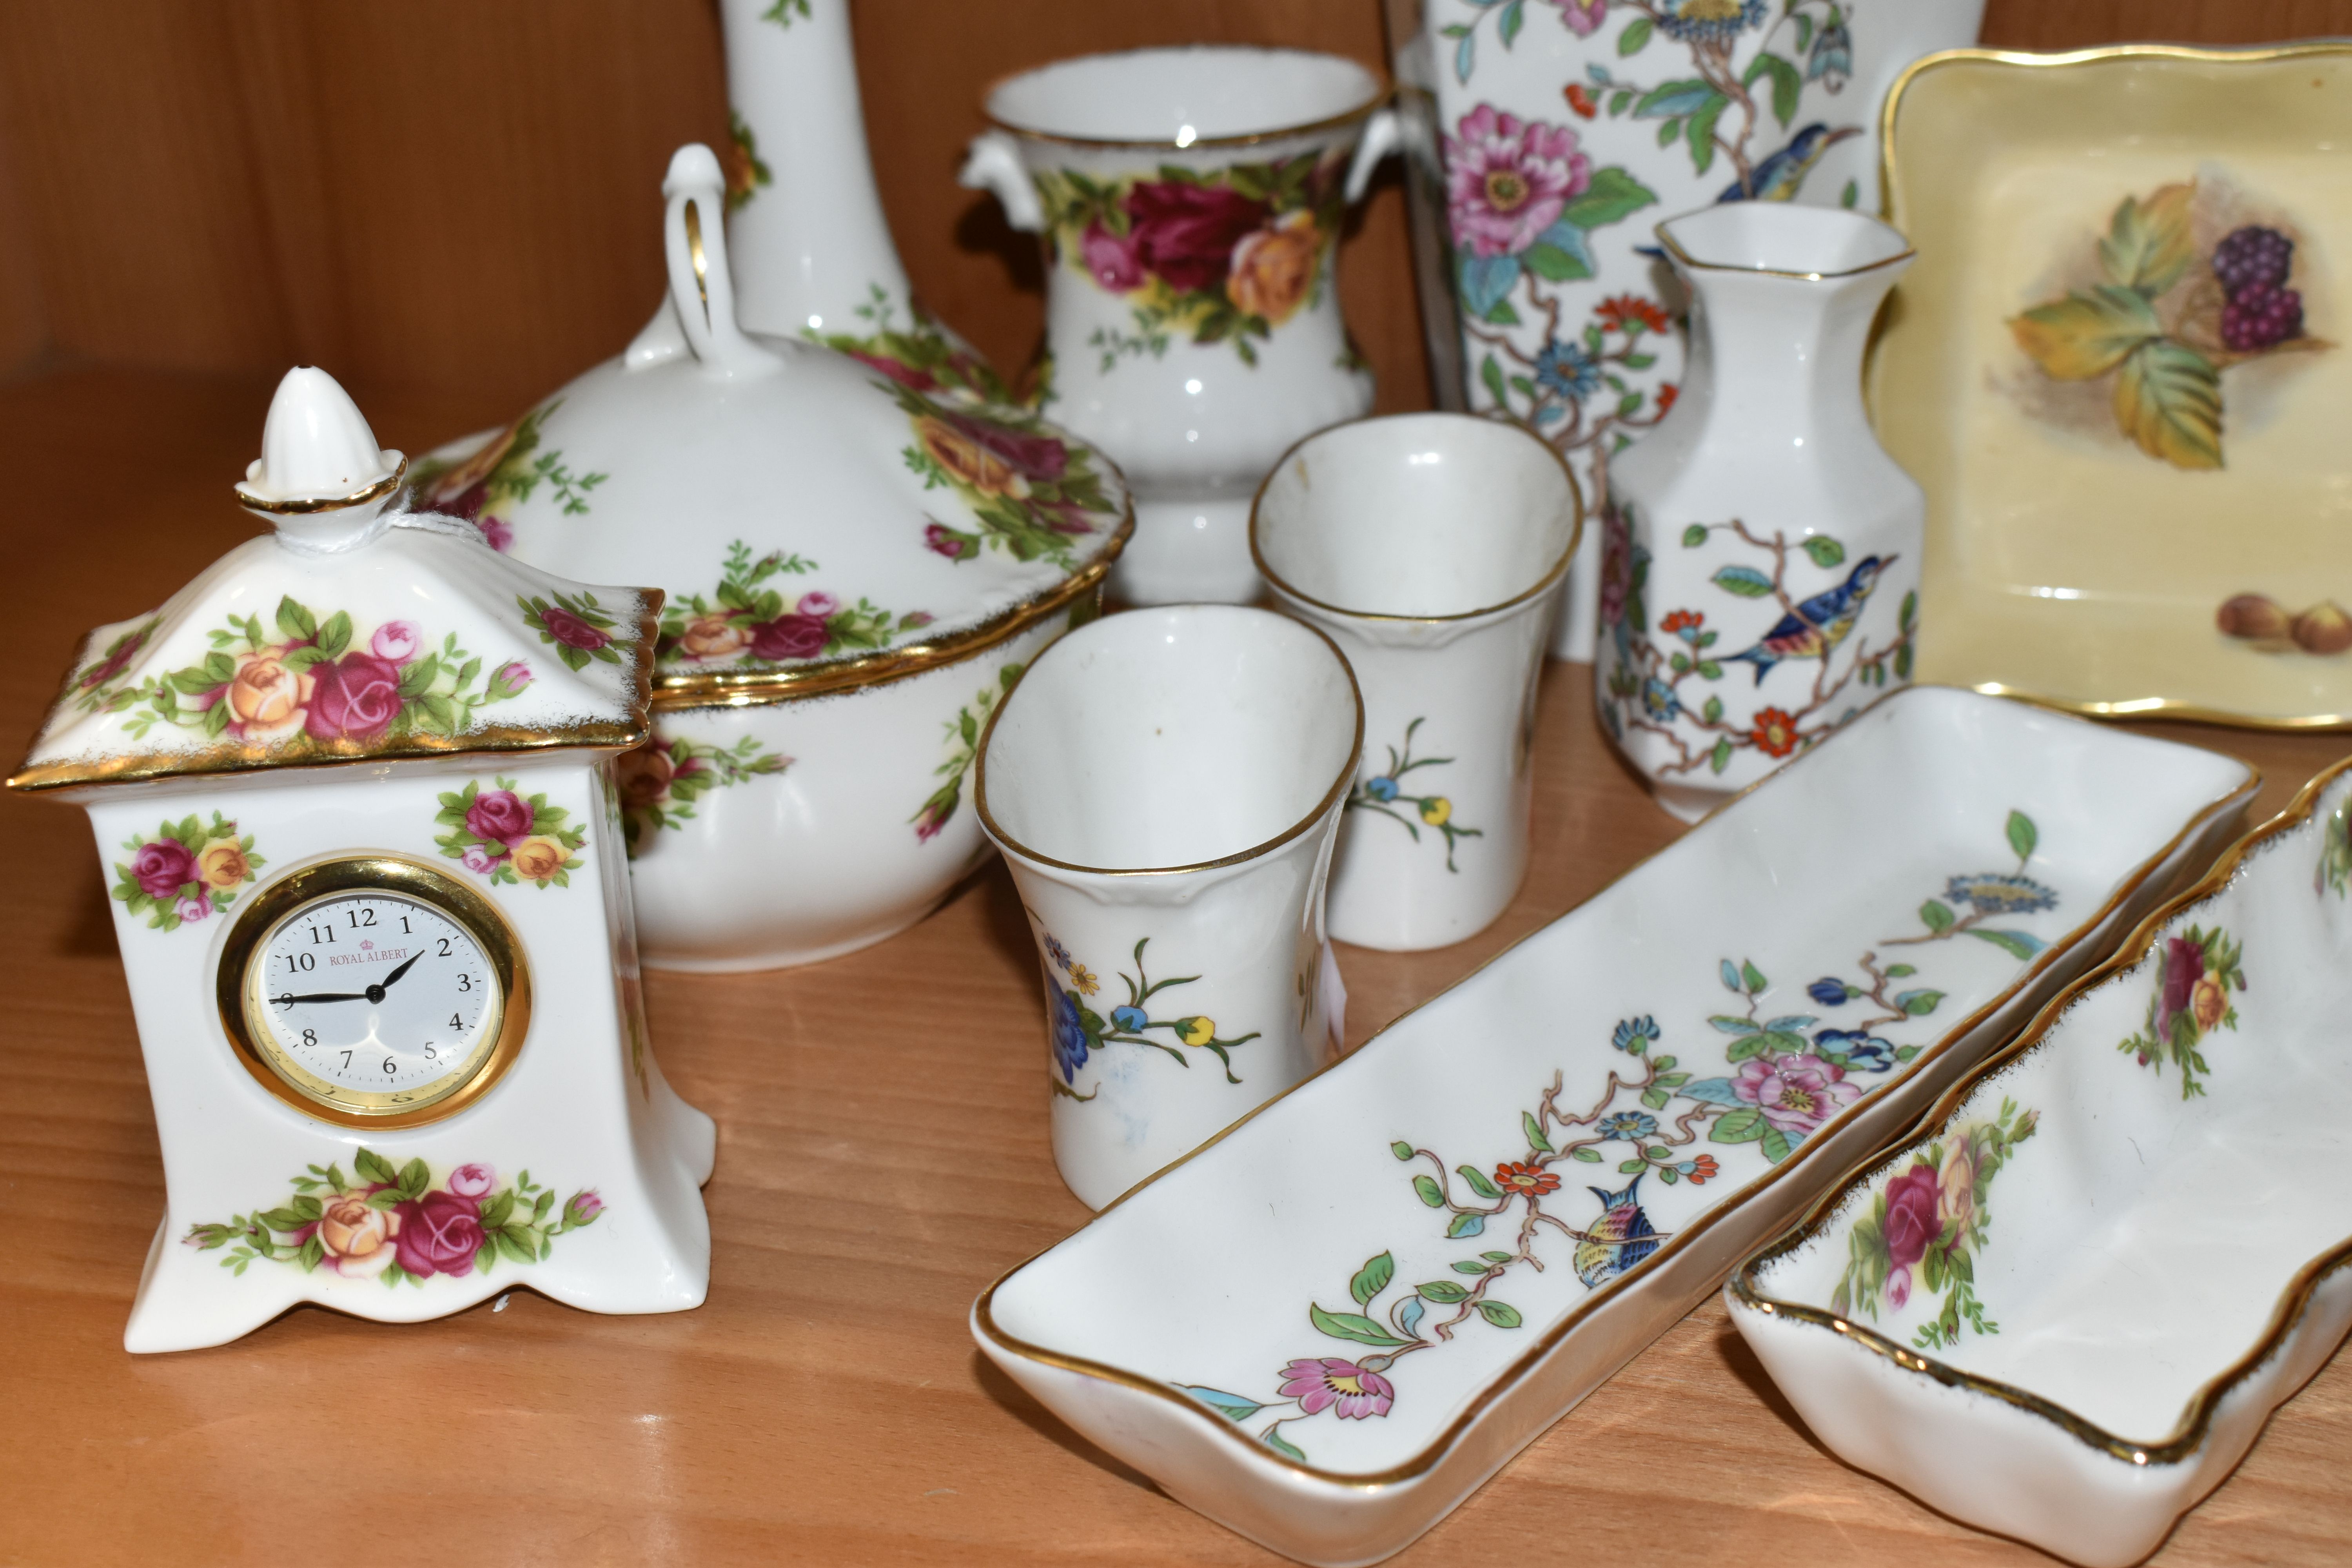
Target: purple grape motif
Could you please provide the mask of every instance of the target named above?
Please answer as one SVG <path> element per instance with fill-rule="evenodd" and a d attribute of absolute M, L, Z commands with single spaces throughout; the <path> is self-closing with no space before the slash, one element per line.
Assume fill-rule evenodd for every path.
<path fill-rule="evenodd" d="M 2238 354 L 2258 353 L 2302 334 L 2303 309 L 2298 291 L 2256 283 L 2238 292 L 2221 310 L 2221 334 L 2224 346 Z"/>
<path fill-rule="evenodd" d="M 2250 288 L 2260 287 L 2283 288 L 2290 274 L 2294 243 L 2275 229 L 2248 225 L 2224 237 L 2214 251 L 2210 266 L 2227 295 L 2233 300 Z"/>
<path fill-rule="evenodd" d="M 2220 320 L 2223 346 L 2236 353 L 2257 353 L 2301 334 L 2303 313 L 2299 292 L 2284 287 L 2291 271 L 2294 243 L 2276 229 L 2251 225 L 2233 231 L 2217 246 L 2211 259 L 2212 269 L 2228 297 Z"/>

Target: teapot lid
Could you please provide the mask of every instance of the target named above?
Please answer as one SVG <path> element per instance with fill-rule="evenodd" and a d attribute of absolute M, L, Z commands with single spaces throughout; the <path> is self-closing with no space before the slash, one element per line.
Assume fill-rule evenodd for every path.
<path fill-rule="evenodd" d="M 660 593 L 575 584 L 497 554 L 463 521 L 396 510 L 405 458 L 381 447 L 345 390 L 321 369 L 296 367 L 280 383 L 266 422 L 262 453 L 235 489 L 241 504 L 276 527 L 225 554 L 156 611 L 90 633 L 10 788 L 36 791 L 352 762 L 575 747 L 617 752 L 646 739 L 650 670 Z"/>
<path fill-rule="evenodd" d="M 418 505 L 473 521 L 492 548 L 577 576 L 659 583 L 667 591 L 656 668 L 656 707 L 775 700 L 888 679 L 957 658 L 1052 614 L 1097 585 L 1132 530 L 1132 503 L 1117 468 L 1088 446 L 1025 412 L 979 399 L 937 331 L 897 320 L 887 298 L 869 307 L 872 336 L 849 348 L 751 334 L 739 328 L 723 233 L 724 178 L 709 149 L 696 143 L 675 155 L 665 184 L 669 296 L 626 353 L 587 372 L 501 432 L 455 443 L 417 463 L 407 484 Z"/>

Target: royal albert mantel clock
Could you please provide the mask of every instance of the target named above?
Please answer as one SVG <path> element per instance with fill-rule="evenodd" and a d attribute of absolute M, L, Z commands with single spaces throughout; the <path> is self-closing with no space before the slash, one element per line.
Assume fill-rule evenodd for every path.
<path fill-rule="evenodd" d="M 645 742 L 658 592 L 576 584 L 505 558 L 463 522 L 394 510 L 404 459 L 381 449 L 355 405 L 325 372 L 300 367 L 281 382 L 238 500 L 276 526 L 219 560 L 159 610 L 91 633 L 12 786 L 86 805 L 107 878 L 163 1148 L 168 1196 L 124 1337 L 134 1352 L 195 1348 L 234 1340 L 301 1300 L 387 1321 L 438 1318 L 519 1283 L 593 1311 L 648 1313 L 698 1306 L 708 1287 L 709 1231 L 699 1192 L 715 1158 L 714 1123 L 670 1090 L 648 1046 L 612 758 Z"/>

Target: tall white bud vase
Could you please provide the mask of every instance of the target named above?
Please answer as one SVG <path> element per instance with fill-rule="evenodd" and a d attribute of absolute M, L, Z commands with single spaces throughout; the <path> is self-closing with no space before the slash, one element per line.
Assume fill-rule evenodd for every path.
<path fill-rule="evenodd" d="M 1925 505 L 1922 490 L 1881 447 L 1865 417 L 1861 357 L 1876 309 L 1914 254 L 1901 234 L 1877 219 L 1837 210 L 1752 201 L 1710 207 L 1656 226 L 1667 257 L 1694 300 L 1684 395 L 1647 438 L 1612 460 L 1604 510 L 1596 704 L 1610 735 L 1670 813 L 1692 821 L 1826 736 L 1884 691 L 1908 681 L 1913 665 Z"/>

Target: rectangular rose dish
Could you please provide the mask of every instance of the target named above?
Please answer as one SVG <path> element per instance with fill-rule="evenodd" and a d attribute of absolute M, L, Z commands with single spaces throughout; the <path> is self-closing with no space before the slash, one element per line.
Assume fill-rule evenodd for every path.
<path fill-rule="evenodd" d="M 2235 760 L 1962 691 L 1900 691 L 1622 879 L 1121 1200 L 1077 1234 L 1007 1274 L 975 1303 L 972 1326 L 983 1351 L 1058 1415 L 1181 1500 L 1274 1549 L 1318 1565 L 1374 1563 L 1410 1543 L 1712 1289 L 1741 1255 L 1780 1229 L 2006 1038 L 2235 836 L 2255 781 Z"/>
<path fill-rule="evenodd" d="M 1745 1265 L 1726 1289 L 1734 1321 L 1807 1423 L 1832 1450 L 1954 1517 L 2099 1568 L 2135 1563 L 2237 1465 L 2273 1410 L 2326 1362 L 2352 1320 L 2352 1188 L 2315 1174 L 2344 1143 L 2352 989 L 2352 761 L 2315 778 L 2289 810 L 2234 849 L 2200 887 L 2148 921 L 2116 960 L 2053 1004 L 2018 1044 L 1956 1087 L 1906 1146 L 1854 1175 L 1798 1230 Z"/>

